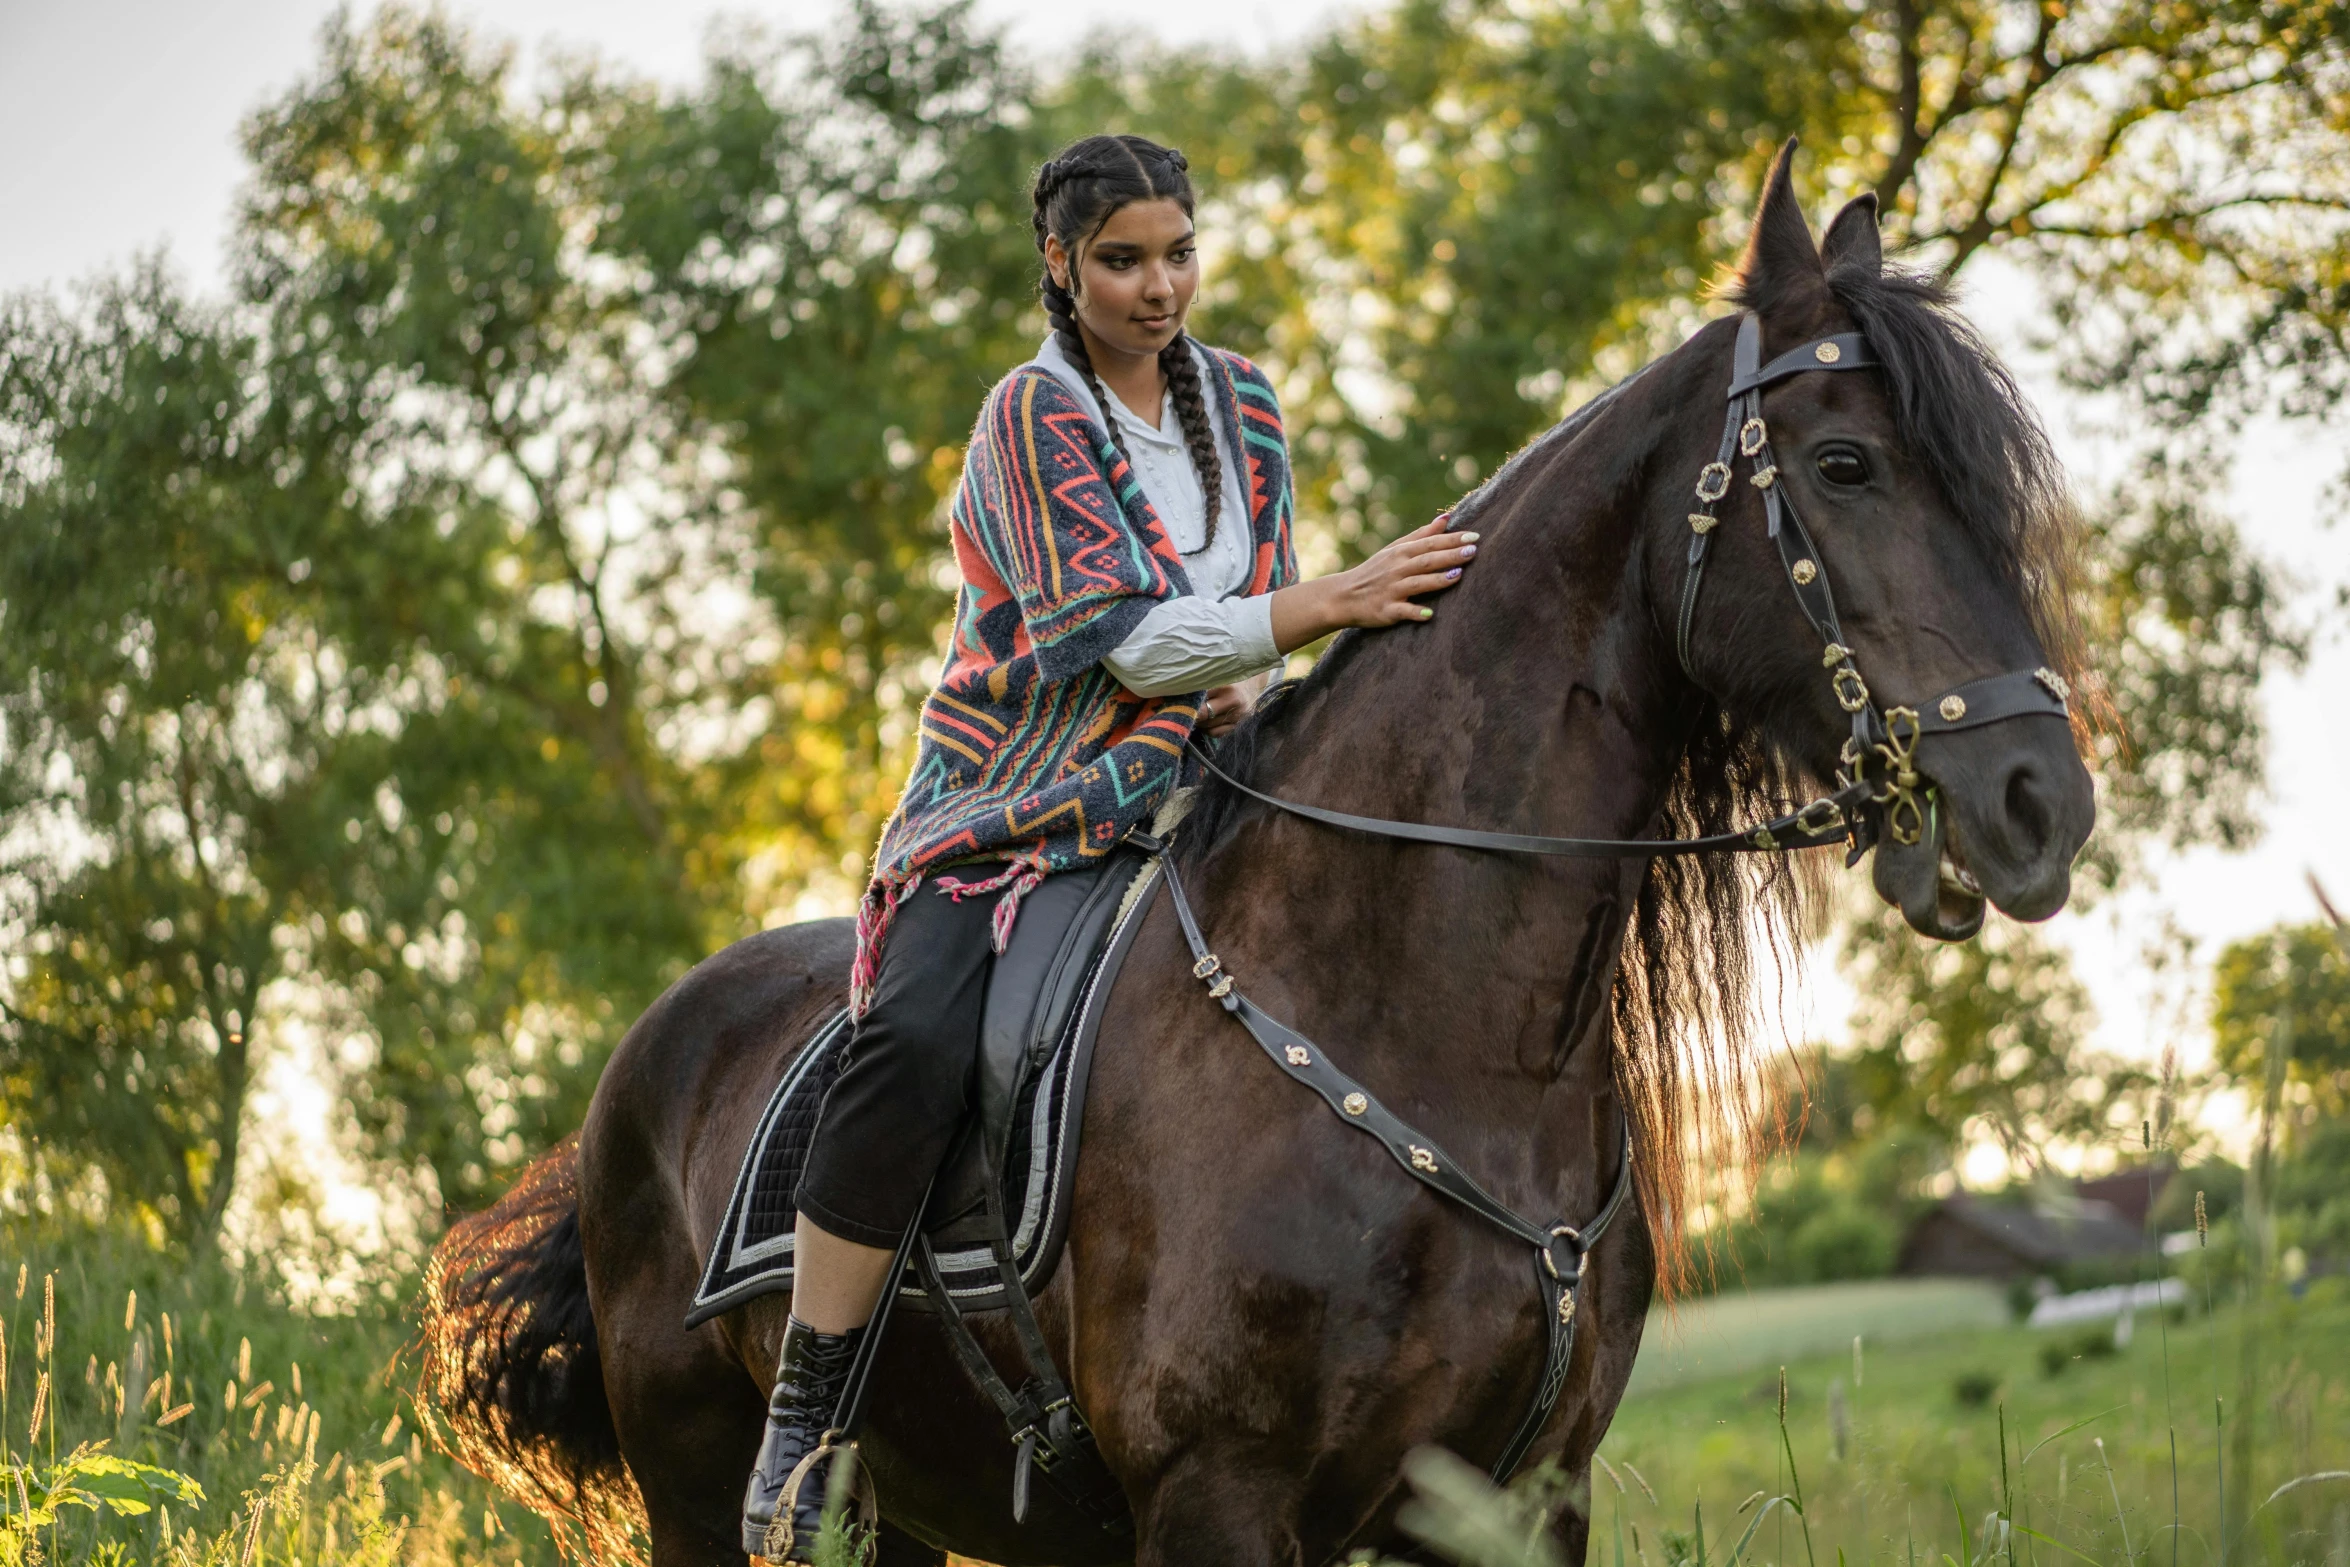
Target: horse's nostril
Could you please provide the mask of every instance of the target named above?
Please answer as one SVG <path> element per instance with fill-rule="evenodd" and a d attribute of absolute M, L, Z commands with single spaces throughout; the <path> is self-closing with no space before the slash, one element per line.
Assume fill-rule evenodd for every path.
<path fill-rule="evenodd" d="M 2017 764 L 2009 773 L 2004 794 L 2007 824 L 2015 845 L 2026 857 L 2035 855 L 2047 844 L 2052 832 L 2051 814 L 2035 766 L 2027 761 Z"/>

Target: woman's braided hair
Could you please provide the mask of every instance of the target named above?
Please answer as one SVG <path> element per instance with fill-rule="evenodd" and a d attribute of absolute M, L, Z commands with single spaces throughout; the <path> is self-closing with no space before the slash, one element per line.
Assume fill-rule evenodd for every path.
<path fill-rule="evenodd" d="M 1092 135 L 1071 145 L 1040 169 L 1034 187 L 1032 225 L 1040 254 L 1048 237 L 1058 237 L 1067 255 L 1072 283 L 1079 277 L 1083 248 L 1121 207 L 1140 201 L 1172 199 L 1190 216 L 1196 208 L 1184 154 L 1136 135 Z M 1185 433 L 1187 447 L 1204 495 L 1208 540 L 1214 539 L 1222 500 L 1222 465 L 1189 335 L 1180 334 L 1159 353 L 1159 364 Z M 1039 291 L 1062 354 L 1078 369 L 1102 410 L 1112 444 L 1131 469 L 1132 463 L 1078 327 L 1076 293 L 1054 280 L 1049 266 L 1042 270 Z"/>

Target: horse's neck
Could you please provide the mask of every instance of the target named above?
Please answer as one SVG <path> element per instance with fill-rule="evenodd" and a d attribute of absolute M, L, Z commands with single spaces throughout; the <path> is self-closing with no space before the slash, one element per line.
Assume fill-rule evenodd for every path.
<path fill-rule="evenodd" d="M 1434 622 L 1370 636 L 1343 654 L 1343 667 L 1268 730 L 1257 782 L 1275 793 L 1358 814 L 1553 835 L 1634 837 L 1659 811 L 1686 738 L 1686 707 L 1646 596 L 1639 559 L 1641 486 L 1622 483 L 1623 461 L 1593 462 L 1602 428 L 1528 455 L 1477 513 L 1481 555 L 1457 588 L 1437 598 Z M 1437 1046 L 1458 1081 L 1554 1083 L 1606 1023 L 1609 984 L 1645 865 L 1637 860 L 1541 860 L 1372 841 L 1292 819 L 1268 819 L 1215 858 L 1208 886 L 1214 918 L 1238 921 L 1306 1026 L 1344 1031 L 1350 1059 L 1425 1063 Z"/>

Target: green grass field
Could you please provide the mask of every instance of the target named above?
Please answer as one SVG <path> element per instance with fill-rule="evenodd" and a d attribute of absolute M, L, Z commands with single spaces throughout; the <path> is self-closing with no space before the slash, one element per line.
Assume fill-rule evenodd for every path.
<path fill-rule="evenodd" d="M 2258 1311 L 2223 1300 L 2214 1315 L 2139 1316 L 2130 1345 L 2115 1350 L 2109 1328 L 2034 1329 L 2002 1323 L 1996 1294 L 1966 1286 L 1875 1284 L 1729 1296 L 1685 1308 L 1679 1325 L 1660 1320 L 1601 1454 L 1613 1468 L 1594 1474 L 1594 1549 L 1604 1567 L 1728 1562 L 1766 1498 L 1800 1491 L 1805 1510 L 1771 1512 L 1746 1546 L 1743 1561 L 1799 1563 L 2028 1561 L 2169 1564 L 2350 1562 L 2350 1474 L 2307 1482 L 2261 1505 L 2295 1477 L 2350 1470 L 2350 1293 L 2329 1285 Z M 1785 1442 L 1780 1421 L 1780 1364 L 1785 1364 Z"/>
<path fill-rule="evenodd" d="M 2261 1505 L 2295 1477 L 2350 1470 L 2350 1289 L 2328 1280 L 2297 1301 L 2141 1319 L 2126 1349 L 2091 1328 L 2040 1332 L 2007 1324 L 1999 1293 L 1977 1285 L 1895 1282 L 1723 1295 L 1654 1322 L 1632 1388 L 1604 1445 L 1591 1499 L 1597 1567 L 1731 1567 L 1746 1563 L 1984 1567 L 2085 1561 L 2121 1567 L 2270 1563 L 2350 1567 L 2350 1475 L 2314 1480 Z M 556 1560 L 544 1525 L 458 1470 L 420 1438 L 395 1355 L 407 1330 L 395 1311 L 319 1319 L 291 1311 L 217 1265 L 185 1267 L 119 1241 L 16 1236 L 0 1255 L 1 1564 L 485 1567 Z M 1739 1550 L 1749 1523 L 1798 1480 L 1805 1511 L 1772 1510 Z M 1533 1560 L 1512 1552 L 1469 1558 L 1495 1567 Z M 111 1469 L 91 1456 L 155 1465 L 155 1472 Z M 159 1472 L 188 1476 L 201 1500 Z"/>
<path fill-rule="evenodd" d="M 1966 1280 L 1892 1279 L 1857 1283 L 1732 1292 L 1693 1301 L 1652 1318 L 1630 1388 L 1634 1396 L 1695 1381 L 1758 1369 L 1772 1371 L 1793 1359 L 1848 1352 L 1855 1335 L 1872 1344 L 1892 1344 L 1951 1332 L 2003 1327 L 2011 1318 L 2002 1290 L 1991 1284 Z"/>

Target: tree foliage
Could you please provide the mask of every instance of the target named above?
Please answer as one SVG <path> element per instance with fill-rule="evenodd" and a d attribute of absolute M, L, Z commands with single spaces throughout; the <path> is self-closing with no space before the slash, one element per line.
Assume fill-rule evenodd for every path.
<path fill-rule="evenodd" d="M 2134 1125 L 2153 1078 L 2139 1067 L 2095 1058 L 2086 1043 L 2092 1019 L 2086 994 L 2061 955 L 2027 927 L 1995 923 L 1973 942 L 1946 946 L 1917 942 L 1881 913 L 1848 926 L 1849 968 L 1860 997 L 1853 1022 L 1852 1097 L 1870 1110 L 1873 1129 L 1919 1131 L 1947 1159 L 1980 1140 L 1997 1144 L 2018 1170 L 2036 1170 L 2047 1147 L 2101 1141 L 2124 1123 Z"/>
<path fill-rule="evenodd" d="M 343 818 L 372 798 L 383 740 L 369 720 L 385 692 L 379 671 L 340 669 L 324 680 L 314 591 L 288 579 L 304 540 L 348 523 L 347 477 L 288 450 L 283 416 L 259 394 L 256 346 L 146 272 L 98 293 L 83 321 L 21 302 L 0 321 L 0 422 L 9 440 L 0 546 L 0 711 L 7 748 L 0 755 L 0 868 L 13 886 L 14 954 L 0 1036 L 9 1125 L 28 1179 L 72 1191 L 93 1171 L 161 1229 L 194 1239 L 211 1234 L 232 1189 L 264 995 L 286 964 L 281 935 L 332 904 L 323 879 L 344 855 Z"/>
<path fill-rule="evenodd" d="M 2241 1080 L 2258 1084 L 2266 1079 L 2272 1051 L 2285 1048 L 2287 1081 L 2295 1087 L 2300 1103 L 2287 1106 L 2298 1119 L 2312 1112 L 2328 1120 L 2350 1116 L 2350 954 L 2329 923 L 2285 924 L 2228 946 L 2215 964 L 2212 1019 L 2216 1064 Z"/>

